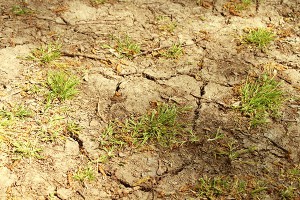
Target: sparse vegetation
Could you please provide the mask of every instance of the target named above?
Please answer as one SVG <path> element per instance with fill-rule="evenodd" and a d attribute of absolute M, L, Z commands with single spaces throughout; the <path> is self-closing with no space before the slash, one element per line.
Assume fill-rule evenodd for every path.
<path fill-rule="evenodd" d="M 12 7 L 12 12 L 16 15 L 23 15 L 32 13 L 33 11 L 30 9 L 20 5 L 16 5 Z"/>
<path fill-rule="evenodd" d="M 99 138 L 100 145 L 107 148 L 110 147 L 121 147 L 127 144 L 133 144 L 138 146 L 146 144 L 150 142 L 158 142 L 161 146 L 165 146 L 165 147 L 184 143 L 188 141 L 194 141 L 196 137 L 188 127 L 188 124 L 180 122 L 180 117 L 187 112 L 188 108 L 180 108 L 175 105 L 161 104 L 156 108 L 149 113 L 137 118 L 133 117 L 125 121 L 125 123 L 120 122 L 110 123 Z"/>
<path fill-rule="evenodd" d="M 219 140 L 224 138 L 224 134 L 222 133 L 221 132 L 219 127 L 216 133 L 215 133 L 213 138 L 210 138 L 206 140 L 209 141 L 209 142 Z"/>
<path fill-rule="evenodd" d="M 224 147 L 219 149 L 217 154 L 222 155 L 227 155 L 231 162 L 232 161 L 236 159 L 237 159 L 244 154 L 251 153 L 255 151 L 255 147 L 251 147 L 243 149 L 238 149 L 238 146 L 235 141 L 230 141 L 225 145 L 222 146 Z"/>
<path fill-rule="evenodd" d="M 201 178 L 200 177 L 198 186 L 199 196 L 201 197 L 205 197 L 211 199 L 219 196 L 223 194 L 225 192 L 222 190 L 226 190 L 228 187 L 228 181 L 224 179 L 220 178 L 212 178 L 203 177 L 205 178 Z"/>
<path fill-rule="evenodd" d="M 256 180 L 258 181 L 253 181 L 252 186 L 254 188 L 252 188 L 250 193 L 252 197 L 252 198 L 263 197 L 264 197 L 264 193 L 265 195 L 267 188 L 268 190 L 268 183 L 264 180 Z"/>
<path fill-rule="evenodd" d="M 239 179 L 235 177 L 221 176 L 213 177 L 209 177 L 205 176 L 199 179 L 196 185 L 195 190 L 197 191 L 200 198 L 211 199 L 225 199 L 229 197 L 236 199 L 258 199 L 266 197 L 268 189 L 270 188 L 272 184 L 268 183 L 263 180 L 255 179 Z"/>
<path fill-rule="evenodd" d="M 180 139 L 183 135 L 190 134 L 190 131 L 186 132 L 184 124 L 179 122 L 179 115 L 185 112 L 185 108 L 180 108 L 175 105 L 160 104 L 156 110 L 151 111 L 151 113 L 143 116 L 137 120 L 133 119 L 127 120 L 124 127 L 124 131 L 131 134 L 134 139 L 134 143 L 142 145 L 146 143 L 154 140 L 158 142 L 161 146 L 167 146 L 184 142 L 187 141 Z"/>
<path fill-rule="evenodd" d="M 278 116 L 281 107 L 285 100 L 284 93 L 280 88 L 280 83 L 275 80 L 274 81 L 274 77 L 269 77 L 268 75 L 264 74 L 256 80 L 252 81 L 248 80 L 242 88 L 241 91 L 241 100 L 242 104 L 240 110 L 245 114 L 249 116 L 251 120 L 251 125 L 254 126 L 265 123 L 269 116 Z"/>
<path fill-rule="evenodd" d="M 240 15 L 242 11 L 249 9 L 249 7 L 253 4 L 253 0 L 231 0 L 227 2 L 224 6 L 224 7 L 228 9 L 231 14 L 236 15 Z"/>
<path fill-rule="evenodd" d="M 16 118 L 14 117 L 22 119 L 26 117 L 30 117 L 32 114 L 31 110 L 27 108 L 23 105 L 18 105 L 20 106 L 16 106 L 11 109 L 11 111 L 7 110 L 4 109 L 0 110 L 0 115 L 2 118 L 6 118 L 10 120 L 11 119 Z"/>
<path fill-rule="evenodd" d="M 247 181 L 244 180 L 234 179 L 227 177 L 214 177 L 210 178 L 210 177 L 205 176 L 201 178 L 200 178 L 195 188 L 201 198 L 216 199 L 229 196 L 239 199 L 243 197 L 247 192 L 249 186 L 248 185 Z"/>
<path fill-rule="evenodd" d="M 27 141 L 17 141 L 13 143 L 14 149 L 14 153 L 20 155 L 21 157 L 30 158 L 35 158 L 39 159 L 43 158 L 40 154 L 40 152 L 43 150 L 36 145 L 31 142 Z"/>
<path fill-rule="evenodd" d="M 116 46 L 116 50 L 117 50 L 119 54 L 126 56 L 126 57 L 131 58 L 135 55 L 139 53 L 140 53 L 140 45 L 133 40 L 132 38 L 127 35 L 126 36 L 115 38 L 113 39 L 115 39 L 117 43 Z"/>
<path fill-rule="evenodd" d="M 103 146 L 107 147 L 122 146 L 126 144 L 122 135 L 118 134 L 116 130 L 115 129 L 115 124 L 111 122 L 112 123 L 109 123 L 105 130 L 102 133 L 99 138 L 100 145 Z"/>
<path fill-rule="evenodd" d="M 256 45 L 259 49 L 262 49 L 266 47 L 274 40 L 275 40 L 275 34 L 271 31 L 267 29 L 263 28 L 256 28 L 258 29 L 254 29 L 250 30 L 248 34 L 244 36 L 244 41 L 246 41 L 248 43 Z"/>
<path fill-rule="evenodd" d="M 158 26 L 159 30 L 163 31 L 172 32 L 170 33 L 174 32 L 175 28 L 177 27 L 177 23 L 170 18 L 171 17 L 165 16 L 159 16 L 157 19 Z"/>
<path fill-rule="evenodd" d="M 246 9 L 253 3 L 252 0 L 241 0 L 241 2 L 236 4 L 235 6 L 236 10 L 245 10 Z"/>
<path fill-rule="evenodd" d="M 61 47 L 62 45 L 58 43 L 50 43 L 46 45 L 44 45 L 41 47 L 33 50 L 30 55 L 26 57 L 28 60 L 32 60 L 37 62 L 45 64 L 45 63 L 49 63 L 58 59 L 61 55 Z"/>
<path fill-rule="evenodd" d="M 81 182 L 88 181 L 92 181 L 96 179 L 95 173 L 93 168 L 90 166 L 88 166 L 82 169 L 79 169 L 73 176 L 74 179 Z"/>
<path fill-rule="evenodd" d="M 268 191 L 272 190 L 280 195 L 280 199 L 294 199 L 296 195 L 297 186 L 294 184 L 289 185 L 282 188 L 282 184 L 273 182 L 270 177 L 266 179 L 250 178 L 246 176 L 242 178 L 226 176 L 219 176 L 213 177 L 203 176 L 197 182 L 194 189 L 197 193 L 200 198 L 211 199 L 225 199 L 229 197 L 235 199 L 259 199 L 264 198 L 268 196 Z"/>
<path fill-rule="evenodd" d="M 75 135 L 79 135 L 82 129 L 82 128 L 79 124 L 72 122 L 68 122 L 67 124 L 66 131 L 70 134 Z"/>
<path fill-rule="evenodd" d="M 296 188 L 292 186 L 290 186 L 286 187 L 283 191 L 282 189 L 281 194 L 282 199 L 293 199 L 295 197 L 294 194 L 295 196 L 294 191 L 298 188 Z"/>
<path fill-rule="evenodd" d="M 183 55 L 183 49 L 181 44 L 173 44 L 170 48 L 165 51 L 164 50 L 161 54 L 162 56 L 167 58 L 176 59 Z"/>
<path fill-rule="evenodd" d="M 55 72 L 50 72 L 48 73 L 47 82 L 50 92 L 49 94 L 50 100 L 53 99 L 57 98 L 59 101 L 63 101 L 71 98 L 79 92 L 76 88 L 76 87 L 79 83 L 79 79 L 75 76 L 74 75 L 70 75 L 62 71 L 53 71 Z"/>

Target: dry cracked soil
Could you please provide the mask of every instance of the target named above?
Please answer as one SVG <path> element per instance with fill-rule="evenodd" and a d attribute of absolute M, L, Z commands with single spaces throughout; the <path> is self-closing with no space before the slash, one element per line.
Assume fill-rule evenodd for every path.
<path fill-rule="evenodd" d="M 12 0 L 8 1 L 0 0 L 0 104 L 1 108 L 0 137 L 0 199 L 149 199 L 300 199 L 300 47 L 300 0 L 258 0 L 254 1 L 224 0 L 76 0 L 67 1 L 49 0 Z M 120 148 L 105 145 L 99 140 L 109 125 L 120 127 L 125 120 L 143 115 L 162 102 L 191 107 L 184 119 L 192 131 L 194 139 L 169 147 L 162 147 L 154 140 L 137 148 L 131 143 Z M 240 104 L 241 98 L 240 89 L 250 77 L 256 77 L 267 69 L 281 84 L 281 88 L 289 95 L 281 108 L 279 117 L 268 119 L 267 123 L 255 127 L 249 126 L 250 118 L 233 107 Z M 79 77 L 78 95 L 67 101 L 47 100 L 47 73 L 55 70 L 64 70 Z M 276 39 L 263 49 L 244 42 L 243 36 L 250 28 L 267 27 L 276 32 Z M 36 48 L 56 43 L 61 44 L 60 57 L 51 63 L 39 62 L 26 59 Z M 121 38 L 128 39 L 128 43 L 135 47 L 130 38 L 141 48 L 139 52 L 134 49 L 120 49 Z M 29 109 L 32 114 L 18 118 L 16 107 Z M 178 53 L 169 49 L 174 44 L 179 44 Z M 241 8 L 247 1 L 251 4 Z M 76 130 L 70 131 L 72 123 Z"/>

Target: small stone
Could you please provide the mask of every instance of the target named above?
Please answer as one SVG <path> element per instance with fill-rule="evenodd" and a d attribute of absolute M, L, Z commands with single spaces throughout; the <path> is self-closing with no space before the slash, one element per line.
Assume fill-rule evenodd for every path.
<path fill-rule="evenodd" d="M 119 157 L 123 158 L 121 157 L 126 157 L 127 155 L 125 153 L 121 152 L 118 153 Z"/>
<path fill-rule="evenodd" d="M 241 105 L 241 101 L 236 101 L 238 102 L 234 102 L 232 105 L 234 108 L 235 106 L 235 108 L 240 106 Z"/>
<path fill-rule="evenodd" d="M 65 150 L 66 154 L 71 155 L 79 155 L 80 152 L 79 145 L 76 141 L 72 140 L 68 139 L 70 140 L 66 140 L 65 146 Z"/>
<path fill-rule="evenodd" d="M 60 187 L 57 191 L 57 196 L 61 199 L 66 200 L 64 199 L 68 199 L 72 196 L 72 192 L 73 193 L 71 189 L 61 188 Z"/>

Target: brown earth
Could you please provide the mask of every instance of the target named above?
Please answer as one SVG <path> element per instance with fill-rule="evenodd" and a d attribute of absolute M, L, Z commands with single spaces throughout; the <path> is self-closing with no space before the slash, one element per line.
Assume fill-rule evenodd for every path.
<path fill-rule="evenodd" d="M 300 78 L 300 0 L 267 0 L 254 2 L 249 9 L 236 13 L 226 7 L 228 0 L 205 0 L 201 1 L 185 0 L 111 0 L 97 6 L 88 1 L 28 0 L 22 2 L 15 0 L 8 1 L 0 0 L 0 106 L 5 110 L 21 104 L 33 110 L 35 114 L 29 119 L 20 121 L 8 128 L 0 127 L 0 199 L 201 199 L 197 189 L 198 179 L 206 177 L 219 177 L 228 178 L 233 181 L 240 180 L 248 180 L 248 189 L 242 194 L 222 194 L 219 199 L 284 199 L 283 191 L 290 187 L 294 186 L 292 199 L 300 199 L 300 177 L 292 178 L 288 176 L 289 169 L 300 169 L 300 117 L 299 100 Z M 82 183 L 72 179 L 72 175 L 79 169 L 100 158 L 105 152 L 98 142 L 99 137 L 109 122 L 116 119 L 123 120 L 132 115 L 145 114 L 153 102 L 175 103 L 193 107 L 188 118 L 199 141 L 190 143 L 171 149 L 154 146 L 137 149 L 128 147 L 114 152 L 114 156 L 106 163 L 93 162 L 92 167 L 97 170 L 96 180 Z M 282 80 L 285 91 L 292 96 L 285 104 L 280 119 L 272 119 L 268 124 L 254 128 L 249 128 L 249 119 L 231 106 L 239 101 L 238 89 L 249 77 L 261 73 L 261 69 L 267 62 L 277 70 L 277 78 Z M 80 92 L 76 97 L 63 103 L 55 102 L 46 111 L 44 95 L 32 92 L 30 88 L 42 86 L 47 72 L 59 67 L 38 64 L 19 58 L 27 56 L 34 48 L 59 40 L 63 45 L 63 55 L 60 62 L 65 63 L 69 70 L 81 77 Z M 252 27 L 271 27 L 277 32 L 278 38 L 264 51 L 243 43 L 240 38 L 244 30 Z M 141 45 L 142 54 L 130 59 L 119 57 L 113 49 L 103 48 L 103 45 L 113 45 L 112 36 L 128 35 Z M 12 143 L 20 140 L 32 142 L 42 149 L 43 159 L 31 158 L 18 158 Z M 175 60 L 157 56 L 155 49 L 168 47 L 174 43 L 183 43 L 184 54 Z M 64 137 L 61 133 L 69 120 L 78 123 L 83 129 L 78 138 Z M 33 12 L 23 15 L 17 15 L 12 12 L 12 6 L 23 4 Z M 169 24 L 157 20 L 160 16 L 165 16 L 177 25 L 173 30 L 168 30 Z M 226 136 L 221 140 L 212 140 L 218 131 Z M 229 159 L 229 154 L 235 152 L 243 152 L 233 159 Z M 262 181 L 264 186 L 257 186 Z M 250 151 L 253 146 L 256 150 Z"/>

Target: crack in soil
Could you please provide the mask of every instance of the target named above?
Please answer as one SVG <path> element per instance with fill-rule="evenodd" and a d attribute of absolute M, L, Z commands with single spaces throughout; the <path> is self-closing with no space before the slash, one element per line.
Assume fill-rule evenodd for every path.
<path fill-rule="evenodd" d="M 260 0 L 256 0 L 255 2 L 256 6 L 255 4 L 256 8 L 255 7 L 256 11 L 257 14 L 260 6 Z"/>
<path fill-rule="evenodd" d="M 83 142 L 84 144 L 83 140 L 78 137 L 79 136 L 75 134 L 70 132 L 66 132 L 67 137 L 68 136 L 78 143 L 80 152 L 85 156 L 91 161 L 92 160 L 88 154 L 87 150 L 85 148 Z"/>
<path fill-rule="evenodd" d="M 284 158 L 290 159 L 290 152 L 275 141 L 270 138 L 266 136 L 264 136 L 267 140 L 273 144 L 273 146 L 274 146 L 284 152 L 285 155 Z"/>
<path fill-rule="evenodd" d="M 200 116 L 200 110 L 202 106 L 202 102 L 201 101 L 203 97 L 205 94 L 205 88 L 208 84 L 208 82 L 204 82 L 202 86 L 200 88 L 200 97 L 195 97 L 197 100 L 196 99 L 197 107 L 194 112 L 193 124 L 192 129 L 195 133 L 196 130 L 196 127 L 197 123 L 196 123 Z"/>
<path fill-rule="evenodd" d="M 157 78 L 154 77 L 154 76 L 147 74 L 143 72 L 142 74 L 143 78 L 145 78 L 152 81 L 156 82 Z"/>

